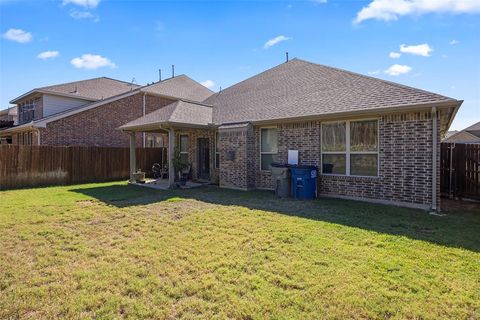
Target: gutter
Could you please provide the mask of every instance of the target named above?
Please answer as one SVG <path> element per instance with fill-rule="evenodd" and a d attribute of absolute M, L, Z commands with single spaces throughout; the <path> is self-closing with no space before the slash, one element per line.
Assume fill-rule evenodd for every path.
<path fill-rule="evenodd" d="M 143 118 L 146 114 L 146 92 L 143 92 Z M 146 136 L 145 132 L 141 133 L 143 134 L 143 148 L 147 147 L 146 146 Z"/>
<path fill-rule="evenodd" d="M 302 116 L 284 118 L 268 119 L 237 121 L 222 123 L 222 125 L 235 124 L 241 122 L 250 122 L 255 125 L 260 125 L 276 123 L 297 122 L 312 120 L 341 119 L 345 118 L 346 119 L 355 116 L 355 117 L 368 116 L 383 114 L 395 113 L 411 111 L 430 110 L 430 108 L 435 107 L 439 108 L 454 107 L 458 110 L 458 106 L 464 101 L 458 100 L 452 100 L 450 101 L 446 101 L 430 103 L 423 103 L 411 105 L 403 105 L 370 109 L 365 110 L 347 111 L 343 111 L 330 113 L 321 115 L 317 114 Z"/>
<path fill-rule="evenodd" d="M 26 131 L 35 129 L 37 128 L 34 123 L 35 122 L 31 122 L 29 123 L 28 123 L 13 127 L 5 129 L 0 131 L 0 134 L 7 133 L 13 133 Z"/>
<path fill-rule="evenodd" d="M 432 211 L 437 211 L 437 143 L 438 139 L 437 116 L 437 107 L 432 107 L 431 111 L 432 117 L 432 207 Z"/>

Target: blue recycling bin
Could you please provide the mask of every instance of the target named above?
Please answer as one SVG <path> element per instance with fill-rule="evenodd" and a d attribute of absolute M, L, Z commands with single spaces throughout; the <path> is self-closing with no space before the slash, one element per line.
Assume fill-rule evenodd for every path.
<path fill-rule="evenodd" d="M 294 166 L 290 167 L 292 178 L 292 189 L 293 197 L 297 199 L 309 200 L 316 198 L 316 189 L 317 167 L 313 166 Z"/>

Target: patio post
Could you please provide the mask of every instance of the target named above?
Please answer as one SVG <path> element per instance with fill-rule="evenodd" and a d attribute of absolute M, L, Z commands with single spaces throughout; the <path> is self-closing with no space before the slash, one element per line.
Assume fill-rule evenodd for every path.
<path fill-rule="evenodd" d="M 135 132 L 130 132 L 130 182 L 135 182 L 135 180 L 133 174 L 135 173 L 136 167 L 136 136 Z"/>
<path fill-rule="evenodd" d="M 168 156 L 169 176 L 169 187 L 173 187 L 175 179 L 175 171 L 173 166 L 174 146 L 175 141 L 174 136 L 174 130 L 173 128 L 169 128 L 168 139 L 169 137 L 168 148 Z"/>

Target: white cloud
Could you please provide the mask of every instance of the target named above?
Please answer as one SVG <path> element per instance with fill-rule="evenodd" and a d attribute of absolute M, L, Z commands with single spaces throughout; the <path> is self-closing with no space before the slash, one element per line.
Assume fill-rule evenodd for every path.
<path fill-rule="evenodd" d="M 426 57 L 429 57 L 433 51 L 433 49 L 429 45 L 425 43 L 426 44 L 412 45 L 408 46 L 404 44 L 400 44 L 400 52 L 414 55 L 418 55 Z"/>
<path fill-rule="evenodd" d="M 390 58 L 395 59 L 399 58 L 401 57 L 401 53 L 395 52 L 390 52 L 389 55 Z"/>
<path fill-rule="evenodd" d="M 46 52 L 41 52 L 41 53 L 37 55 L 37 58 L 44 60 L 54 58 L 58 56 L 59 54 L 59 52 L 57 51 L 44 51 Z"/>
<path fill-rule="evenodd" d="M 70 16 L 75 19 L 94 19 L 95 17 L 91 12 L 87 11 L 79 11 L 74 9 L 70 11 Z"/>
<path fill-rule="evenodd" d="M 105 67 L 116 68 L 117 66 L 107 58 L 103 57 L 99 55 L 88 54 L 84 54 L 80 57 L 77 57 L 71 60 L 71 64 L 75 67 L 81 69 L 96 69 L 101 67 Z"/>
<path fill-rule="evenodd" d="M 31 33 L 25 31 L 21 29 L 19 29 L 11 28 L 3 34 L 2 33 L 2 37 L 8 40 L 13 41 L 20 43 L 26 43 L 31 41 L 33 37 L 32 37 Z"/>
<path fill-rule="evenodd" d="M 384 71 L 384 73 L 385 73 L 392 76 L 396 76 L 410 72 L 413 69 L 409 66 L 405 65 L 394 64 Z"/>
<path fill-rule="evenodd" d="M 310 0 L 313 2 L 318 4 L 322 4 L 327 3 L 327 0 Z"/>
<path fill-rule="evenodd" d="M 480 0 L 398 0 L 372 0 L 367 6 L 362 8 L 357 14 L 354 23 L 359 23 L 369 19 L 373 19 L 387 21 L 393 21 L 398 20 L 399 17 L 409 15 L 420 15 L 430 13 L 452 13 L 456 14 L 469 13 L 480 13 Z"/>
<path fill-rule="evenodd" d="M 376 75 L 380 74 L 381 71 L 380 70 L 377 70 L 373 71 L 369 71 L 368 74 L 371 75 Z"/>
<path fill-rule="evenodd" d="M 460 41 L 453 39 L 455 40 L 452 40 L 448 43 L 451 45 L 455 45 L 460 43 Z"/>
<path fill-rule="evenodd" d="M 63 5 L 72 4 L 80 6 L 87 8 L 93 8 L 97 7 L 100 2 L 100 0 L 63 0 Z"/>
<path fill-rule="evenodd" d="M 200 83 L 204 86 L 210 89 L 212 89 L 215 85 L 214 81 L 210 80 L 206 80 L 206 81 Z"/>
<path fill-rule="evenodd" d="M 283 41 L 289 40 L 292 39 L 283 35 L 281 35 L 267 41 L 264 45 L 264 49 L 267 49 Z"/>

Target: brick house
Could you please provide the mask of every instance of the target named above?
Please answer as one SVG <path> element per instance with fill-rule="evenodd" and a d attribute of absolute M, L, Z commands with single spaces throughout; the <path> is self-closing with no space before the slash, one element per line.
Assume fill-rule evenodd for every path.
<path fill-rule="evenodd" d="M 131 146 L 135 146 L 138 133 L 151 132 L 168 133 L 170 159 L 177 144 L 183 156 L 191 163 L 193 179 L 218 182 L 220 187 L 246 190 L 251 189 L 272 189 L 274 185 L 269 167 L 271 162 L 287 162 L 288 150 L 299 151 L 299 165 L 318 165 L 319 171 L 317 191 L 319 195 L 369 201 L 434 210 L 439 210 L 439 146 L 441 137 L 446 133 L 462 101 L 414 88 L 297 59 L 293 59 L 212 95 L 201 102 L 193 102 L 182 99 L 121 126 L 123 131 L 130 133 Z M 170 183 L 173 183 L 174 169 L 170 160 Z M 132 152 L 131 168 L 135 170 L 135 156 Z"/>
<path fill-rule="evenodd" d="M 181 99 L 196 101 L 202 101 L 212 94 L 213 92 L 185 75 L 181 75 L 148 85 L 142 86 L 104 77 L 56 85 L 34 89 L 11 101 L 17 105 L 18 115 L 18 125 L 14 127 L 0 131 L 0 137 L 14 144 L 39 145 L 62 145 L 127 147 L 129 142 L 128 135 L 117 129 L 121 125 Z M 138 144 L 147 147 L 163 146 L 165 135 L 155 134 L 146 134 L 138 137 Z"/>

